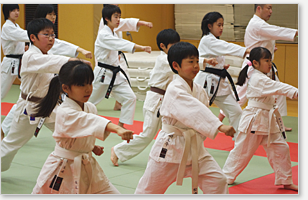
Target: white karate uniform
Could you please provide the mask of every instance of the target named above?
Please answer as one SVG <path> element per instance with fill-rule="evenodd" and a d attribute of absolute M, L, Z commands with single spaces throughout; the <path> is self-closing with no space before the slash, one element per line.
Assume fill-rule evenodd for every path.
<path fill-rule="evenodd" d="M 204 193 L 228 193 L 226 178 L 218 164 L 205 148 L 203 142 L 206 137 L 214 139 L 218 131 L 218 127 L 222 124 L 208 107 L 208 96 L 202 87 L 194 82 L 193 91 L 185 80 L 176 74 L 174 79 L 169 85 L 166 90 L 165 97 L 160 110 L 162 117 L 162 128 L 151 150 L 147 167 L 144 174 L 141 178 L 134 194 L 163 194 L 172 183 L 175 182 L 179 165 L 183 156 L 185 141 L 184 136 L 172 131 L 166 131 L 165 127 L 168 126 L 184 129 L 194 133 L 197 141 L 194 147 L 199 151 L 193 155 L 189 148 L 186 166 L 184 162 L 184 177 L 192 177 L 192 157 L 197 156 L 197 161 L 199 168 L 198 175 L 198 185 Z M 162 148 L 167 149 L 164 157 L 162 155 Z"/>
<path fill-rule="evenodd" d="M 110 132 L 105 131 L 107 124 L 111 121 L 97 115 L 97 108 L 91 103 L 87 101 L 84 105 L 84 110 L 73 100 L 67 97 L 64 102 L 57 109 L 55 124 L 55 129 L 53 136 L 56 141 L 56 145 L 55 149 L 48 157 L 41 171 L 36 184 L 32 192 L 34 194 L 51 194 L 55 193 L 60 194 L 72 194 L 76 193 L 83 194 L 119 194 L 118 190 L 112 185 L 106 176 L 94 157 L 92 157 L 92 149 L 94 148 L 96 139 L 104 141 L 110 133 Z M 53 189 L 49 187 L 52 183 L 52 179 L 56 176 L 63 178 L 62 182 L 58 190 Z M 78 189 L 76 190 L 76 185 Z"/>
<path fill-rule="evenodd" d="M 29 39 L 26 30 L 21 29 L 17 23 L 15 24 L 10 20 L 6 20 L 6 21 L 2 27 L 1 38 L 1 39 L 2 48 L 4 55 L 19 54 L 23 54 L 25 50 L 25 42 L 29 42 Z M 12 58 L 4 57 L 2 62 L 1 65 L 1 100 L 4 98 L 10 89 L 13 83 L 17 76 L 17 73 L 16 75 L 12 75 L 12 68 L 14 65 L 16 73 L 20 62 L 18 58 Z"/>
<path fill-rule="evenodd" d="M 164 95 L 148 90 L 144 103 L 143 110 L 144 121 L 143 124 L 143 131 L 138 135 L 133 135 L 134 139 L 128 143 L 124 141 L 114 146 L 114 150 L 119 160 L 123 162 L 128 160 L 132 158 L 137 155 L 146 148 L 153 139 L 161 127 L 161 116 L 157 117 L 157 114 L 162 102 Z M 165 90 L 173 78 L 174 74 L 169 65 L 167 58 L 167 54 L 162 51 L 161 50 L 161 54 L 157 57 L 154 67 L 150 73 L 150 79 L 148 85 L 151 87 L 155 87 L 160 89 Z"/>
<path fill-rule="evenodd" d="M 135 43 L 119 38 L 117 34 L 113 31 L 106 25 L 105 25 L 98 35 L 95 42 L 95 48 L 94 53 L 97 61 L 106 64 L 118 67 L 119 65 L 118 51 L 125 51 L 133 53 Z M 121 113 L 119 121 L 125 124 L 133 124 L 134 114 L 135 113 L 136 97 L 125 77 L 121 72 L 118 72 L 115 79 L 114 84 L 112 91 L 113 96 L 118 102 L 122 104 Z M 112 71 L 102 68 L 98 66 L 95 66 L 94 70 L 93 91 L 89 99 L 89 101 L 97 105 L 105 96 L 111 80 L 113 74 Z M 102 75 L 105 74 L 104 82 L 101 82 Z M 124 26 L 122 30 L 125 30 Z"/>
<path fill-rule="evenodd" d="M 27 98 L 34 96 L 42 99 L 47 93 L 50 81 L 54 76 L 55 73 L 59 73 L 60 68 L 68 61 L 68 57 L 53 55 L 47 55 L 42 53 L 38 47 L 31 45 L 28 51 L 24 53 L 22 61 L 21 76 L 21 83 L 20 87 L 22 92 L 27 95 Z M 33 137 L 34 131 L 35 131 L 40 118 L 31 119 L 30 115 L 35 113 L 35 107 L 37 103 L 24 100 L 20 94 L 17 104 L 11 128 L 7 136 L 3 140 L 1 144 L 1 170 L 4 171 L 9 168 L 14 157 L 18 150 Z M 54 127 L 54 113 L 52 113 L 50 117 L 45 119 L 45 125 L 53 131 Z"/>
<path fill-rule="evenodd" d="M 255 14 L 249 22 L 245 30 L 244 43 L 247 48 L 252 49 L 256 47 L 264 47 L 268 49 L 272 54 L 272 59 L 274 59 L 275 40 L 280 40 L 293 41 L 297 30 L 295 29 L 288 28 L 271 25 L 256 15 Z M 279 95 L 277 98 L 277 103 L 279 111 L 282 116 L 287 116 L 287 105 L 285 96 Z M 247 82 L 242 86 L 237 86 L 237 90 L 240 100 L 240 106 L 244 105 L 247 100 L 246 94 L 247 86 Z M 251 65 L 248 71 L 248 77 L 250 77 L 254 69 Z M 243 63 L 242 68 L 244 68 L 247 64 L 248 59 L 245 59 Z M 272 71 L 267 75 L 271 78 Z M 279 80 L 275 74 L 275 78 L 278 82 Z"/>
<path fill-rule="evenodd" d="M 54 44 L 50 50 L 49 49 L 48 54 L 59 55 L 71 57 L 77 57 L 79 53 L 77 51 L 78 46 L 75 45 L 65 41 L 55 38 Z M 9 131 L 14 117 L 14 113 L 16 108 L 16 103 L 11 109 L 3 121 L 1 125 L 1 127 L 6 137 Z M 14 77 L 13 76 L 9 76 L 6 78 L 13 78 L 13 82 L 16 78 L 16 74 Z M 26 34 L 27 34 L 27 31 L 23 30 Z M 3 79 L 0 80 L 3 81 Z M 7 82 L 9 81 L 4 81 Z M 6 87 L 8 86 L 7 84 Z"/>
<path fill-rule="evenodd" d="M 233 183 L 237 176 L 242 172 L 249 162 L 257 148 L 262 145 L 266 151 L 269 162 L 275 173 L 275 185 L 285 185 L 292 184 L 292 173 L 289 147 L 282 135 L 276 120 L 277 117 L 274 113 L 269 117 L 270 111 L 266 109 L 263 105 L 252 106 L 251 102 L 259 104 L 264 104 L 272 109 L 275 102 L 275 95 L 283 95 L 292 99 L 294 95 L 298 93 L 298 89 L 287 84 L 272 80 L 264 74 L 258 70 L 255 69 L 248 82 L 247 94 L 246 95 L 248 99 L 248 106 L 243 111 L 239 127 L 239 134 L 235 142 L 235 146 L 230 152 L 222 171 L 227 175 L 228 183 Z M 251 133 L 252 130 L 255 133 Z"/>
<path fill-rule="evenodd" d="M 214 66 L 207 64 L 207 67 L 218 69 L 224 69 L 225 60 L 224 55 L 231 55 L 241 57 L 245 54 L 246 48 L 241 46 L 218 39 L 211 33 L 202 37 L 198 48 L 200 57 L 211 58 L 216 58 L 218 65 Z M 231 126 L 232 125 L 237 132 L 233 138 L 235 139 L 238 132 L 238 124 L 241 116 L 242 110 L 235 98 L 233 94 L 231 87 L 227 78 L 220 80 L 220 83 L 214 103 L 221 109 L 225 112 L 228 118 Z M 212 83 L 215 87 L 215 92 L 219 80 L 219 76 L 210 73 L 199 71 L 194 80 L 194 81 L 202 86 L 204 86 L 206 80 L 208 84 L 206 89 L 209 97 L 213 96 L 209 92 L 208 88 L 211 88 Z"/>

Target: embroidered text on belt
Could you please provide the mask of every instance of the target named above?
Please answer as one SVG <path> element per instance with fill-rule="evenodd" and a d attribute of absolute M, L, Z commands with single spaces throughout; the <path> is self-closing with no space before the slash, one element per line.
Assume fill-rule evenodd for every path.
<path fill-rule="evenodd" d="M 119 71 L 123 73 L 123 74 L 127 80 L 130 86 L 130 82 L 128 77 L 124 71 L 120 66 L 117 67 L 110 65 L 99 62 L 98 61 L 98 66 L 104 68 L 111 70 L 113 73 L 113 75 L 107 91 L 105 97 L 106 98 L 108 99 L 113 87 L 116 76 Z"/>
<path fill-rule="evenodd" d="M 18 75 L 19 80 L 21 77 L 20 76 L 21 62 L 21 61 L 23 54 L 10 54 L 5 56 L 8 58 L 14 58 L 19 59 Z"/>
<path fill-rule="evenodd" d="M 285 140 L 286 138 L 285 129 L 282 118 L 278 110 L 278 107 L 276 106 L 273 107 L 273 105 L 260 102 L 256 101 L 250 99 L 247 106 L 252 107 L 264 109 L 269 111 L 269 119 L 268 136 L 268 140 L 267 145 L 269 148 L 270 144 L 270 138 L 271 132 L 270 134 L 271 122 L 272 119 L 274 112 L 276 116 L 276 120 L 279 126 L 281 132 Z"/>
<path fill-rule="evenodd" d="M 210 107 L 215 99 L 219 86 L 221 78 L 225 78 L 227 77 L 231 85 L 237 101 L 239 101 L 239 98 L 236 90 L 235 85 L 231 76 L 226 69 L 218 69 L 207 67 L 203 70 L 201 71 L 206 72 L 214 74 L 219 76 L 220 77 L 218 83 L 217 87 L 212 97 L 209 102 Z"/>
<path fill-rule="evenodd" d="M 91 192 L 92 172 L 92 168 L 91 164 L 90 159 L 92 156 L 92 152 L 84 153 L 83 153 L 72 151 L 62 148 L 56 144 L 55 149 L 53 153 L 57 156 L 64 158 L 65 162 L 63 163 L 66 164 L 67 160 L 72 160 L 74 161 L 73 170 L 74 181 L 75 189 L 75 193 L 78 194 L 79 194 L 81 168 L 81 164 L 83 164 L 88 175 L 90 185 L 89 183 L 89 186 L 87 190 L 86 189 L 86 194 L 92 193 Z"/>
<path fill-rule="evenodd" d="M 183 180 L 186 167 L 186 165 L 188 157 L 188 153 L 191 152 L 192 160 L 192 194 L 198 194 L 198 177 L 199 173 L 198 162 L 198 155 L 199 155 L 197 147 L 197 138 L 196 133 L 197 132 L 192 129 L 182 129 L 175 126 L 168 125 L 163 123 L 162 126 L 162 130 L 168 133 L 173 133 L 174 131 L 175 135 L 184 136 L 185 142 L 184 150 L 183 152 L 183 156 L 178 170 L 177 177 L 176 181 L 177 179 L 176 185 L 182 185 Z"/>

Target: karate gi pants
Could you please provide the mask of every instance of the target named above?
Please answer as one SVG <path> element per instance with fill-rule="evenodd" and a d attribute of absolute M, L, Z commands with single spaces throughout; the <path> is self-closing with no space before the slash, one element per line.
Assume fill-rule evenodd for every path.
<path fill-rule="evenodd" d="M 17 75 L 12 75 L 10 69 L 7 73 L 3 71 L 1 71 L 1 100 L 6 96 L 10 89 L 14 81 L 17 77 Z"/>
<path fill-rule="evenodd" d="M 165 192 L 172 183 L 176 181 L 177 171 L 178 173 L 179 164 L 175 163 L 157 162 L 150 157 L 144 174 L 139 181 L 138 185 L 135 191 L 135 194 L 164 194 Z M 200 160 L 199 161 L 199 166 L 198 187 L 202 190 L 204 194 L 228 194 L 228 187 L 225 176 L 217 163 L 212 156 L 207 156 Z M 184 177 L 192 177 L 192 166 L 187 164 Z M 176 187 L 182 187 L 181 185 Z"/>
<path fill-rule="evenodd" d="M 10 130 L 12 123 L 12 122 L 14 118 L 14 113 L 16 109 L 17 105 L 18 104 L 14 104 L 13 106 L 7 115 L 4 119 L 2 123 L 1 122 L 1 127 L 3 131 L 5 136 L 7 135 Z"/>
<path fill-rule="evenodd" d="M 132 125 L 133 123 L 134 116 L 135 112 L 136 100 L 136 96 L 128 83 L 128 82 L 125 81 L 118 85 L 114 85 L 112 91 L 112 95 L 116 100 L 117 101 L 122 104 L 120 117 L 119 121 L 125 124 L 129 124 Z M 100 77 L 96 77 L 96 78 L 93 83 L 93 91 L 88 101 L 96 105 L 105 98 L 106 93 L 109 86 L 109 84 L 105 84 L 100 82 Z M 98 69 L 99 71 L 99 68 L 96 68 L 93 70 Z M 93 74 L 98 74 L 98 72 L 97 72 Z"/>
<path fill-rule="evenodd" d="M 248 164 L 259 145 L 262 145 L 266 152 L 268 160 L 275 173 L 275 185 L 288 185 L 293 183 L 292 178 L 292 174 L 291 161 L 290 156 L 289 147 L 285 140 L 280 133 L 271 134 L 270 141 L 271 139 L 271 143 L 269 147 L 267 147 L 268 137 L 267 135 L 258 135 L 250 133 L 246 133 L 240 132 L 235 141 L 235 147 L 231 150 L 223 168 L 223 172 L 224 172 L 228 180 L 229 184 L 233 183 L 238 175 L 243 171 Z"/>
<path fill-rule="evenodd" d="M 133 135 L 133 140 L 132 140 L 128 143 L 124 141 L 114 146 L 114 149 L 115 153 L 121 162 L 124 162 L 134 157 L 144 150 L 150 143 L 154 138 L 161 127 L 161 116 L 157 118 L 157 113 L 160 106 L 157 106 L 153 113 L 147 109 L 143 108 L 144 123 L 143 124 L 143 132 L 142 132 L 138 135 Z"/>
<path fill-rule="evenodd" d="M 1 171 L 5 171 L 8 170 L 14 158 L 14 157 L 20 148 L 30 140 L 34 135 L 35 129 L 36 131 L 37 124 L 30 125 L 29 121 L 29 117 L 23 114 L 19 116 L 19 121 L 17 122 L 13 120 L 11 128 L 9 132 L 6 137 L 2 140 L 1 145 Z M 53 132 L 54 130 L 54 123 L 45 123 L 43 124 Z M 36 152 L 33 152 L 34 156 Z"/>
<path fill-rule="evenodd" d="M 234 128 L 236 132 L 234 136 L 233 140 L 235 140 L 238 134 L 238 128 L 242 112 L 242 110 L 240 106 L 237 102 L 235 98 L 232 94 L 228 94 L 230 95 L 216 96 L 214 102 L 226 115 L 226 116 L 229 120 L 229 124 Z"/>

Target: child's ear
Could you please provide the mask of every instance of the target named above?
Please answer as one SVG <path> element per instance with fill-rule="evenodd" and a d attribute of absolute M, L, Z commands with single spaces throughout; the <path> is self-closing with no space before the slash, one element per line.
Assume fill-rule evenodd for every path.
<path fill-rule="evenodd" d="M 66 93 L 68 93 L 69 89 L 69 87 L 67 85 L 63 84 L 62 85 L 62 90 Z"/>
<path fill-rule="evenodd" d="M 162 43 L 160 43 L 160 48 L 164 50 L 166 48 L 164 44 Z"/>
<path fill-rule="evenodd" d="M 172 67 L 177 71 L 178 71 L 180 67 L 178 63 L 175 61 L 172 62 Z"/>
<path fill-rule="evenodd" d="M 211 30 L 212 28 L 212 24 L 208 24 L 208 29 Z"/>
<path fill-rule="evenodd" d="M 253 66 L 258 67 L 258 63 L 259 64 L 256 60 L 252 60 L 254 61 L 252 62 Z"/>
<path fill-rule="evenodd" d="M 33 43 L 36 39 L 39 39 L 33 34 L 30 35 L 30 39 Z"/>

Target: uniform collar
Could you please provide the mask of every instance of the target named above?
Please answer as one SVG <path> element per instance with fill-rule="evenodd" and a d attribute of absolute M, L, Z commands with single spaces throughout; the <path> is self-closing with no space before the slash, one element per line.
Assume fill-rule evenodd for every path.
<path fill-rule="evenodd" d="M 68 107 L 70 107 L 77 111 L 83 111 L 81 107 L 80 107 L 78 103 L 68 97 L 66 97 L 63 103 L 62 102 L 63 106 Z"/>

